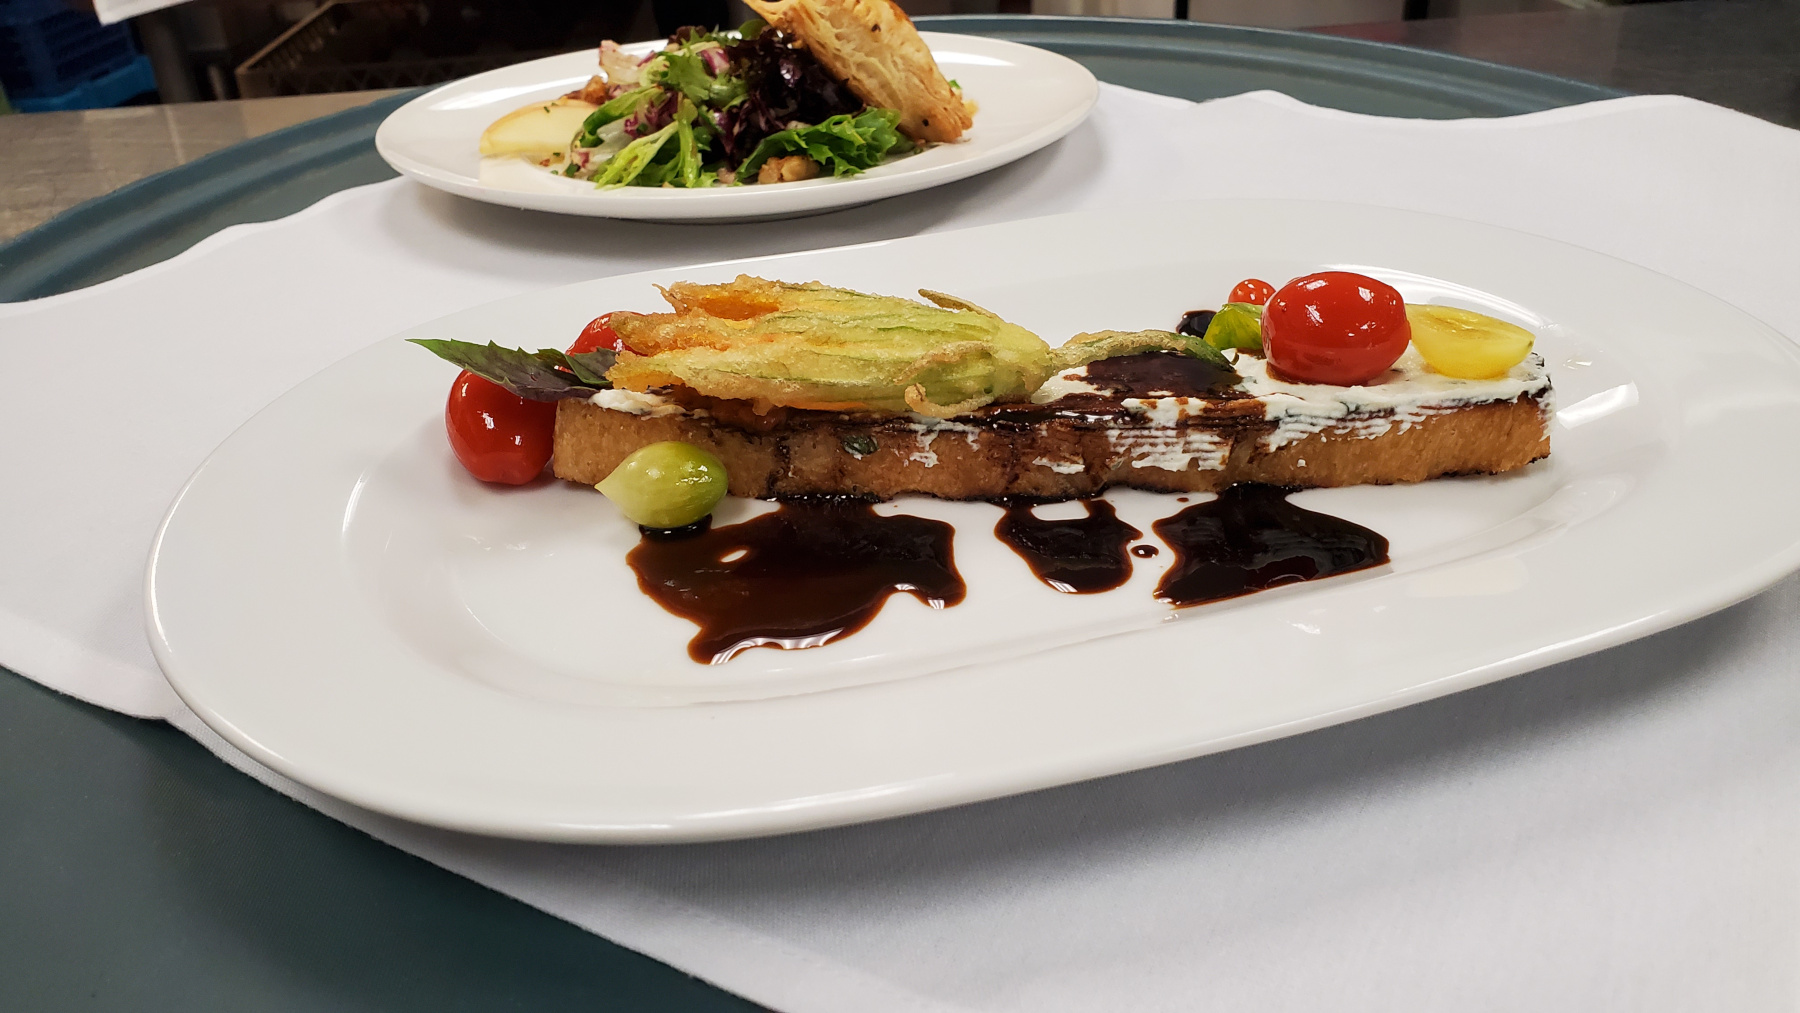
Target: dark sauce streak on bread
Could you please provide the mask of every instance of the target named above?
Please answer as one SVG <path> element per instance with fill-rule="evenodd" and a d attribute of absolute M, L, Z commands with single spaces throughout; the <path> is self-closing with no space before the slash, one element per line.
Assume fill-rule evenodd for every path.
<path fill-rule="evenodd" d="M 1215 399 L 1250 396 L 1239 388 L 1240 377 L 1230 370 L 1220 368 L 1204 360 L 1175 352 L 1157 351 L 1100 360 L 1089 364 L 1087 368 L 1086 382 L 1119 398 L 1145 398 L 1182 397 Z"/>
<path fill-rule="evenodd" d="M 1173 352 L 1154 351 L 1100 360 L 1089 364 L 1080 380 L 1097 389 L 1067 393 L 1045 404 L 1013 403 L 991 405 L 956 421 L 979 425 L 1040 425 L 1057 419 L 1092 422 L 1112 427 L 1143 425 L 1141 419 L 1124 405 L 1126 399 L 1153 399 L 1169 397 L 1202 398 L 1215 402 L 1244 400 L 1253 397 L 1239 387 L 1240 376 L 1199 359 Z"/>

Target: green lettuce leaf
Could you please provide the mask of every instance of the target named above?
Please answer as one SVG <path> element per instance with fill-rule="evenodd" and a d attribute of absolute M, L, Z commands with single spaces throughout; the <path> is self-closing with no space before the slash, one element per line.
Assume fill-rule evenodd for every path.
<path fill-rule="evenodd" d="M 708 69 L 703 57 L 696 50 L 697 43 L 712 37 L 705 36 L 678 49 L 664 53 L 663 59 L 651 65 L 649 79 L 667 89 L 681 94 L 697 105 L 723 108 L 744 98 L 747 93 L 747 83 L 740 77 L 722 73 L 715 77 Z"/>
<path fill-rule="evenodd" d="M 611 386 L 604 375 L 616 360 L 616 352 L 607 350 L 570 354 L 553 349 L 541 349 L 535 352 L 522 349 L 508 349 L 491 342 L 486 345 L 449 339 L 408 339 L 461 368 L 501 386 L 517 396 L 530 400 L 551 401 L 574 397 L 585 398 Z"/>
<path fill-rule="evenodd" d="M 580 132 L 573 141 L 575 147 L 592 148 L 600 144 L 597 132 L 602 126 L 628 116 L 652 98 L 660 96 L 661 90 L 653 85 L 646 85 L 637 89 L 620 94 L 599 107 L 587 117 Z"/>
<path fill-rule="evenodd" d="M 704 167 L 704 146 L 700 142 L 700 134 L 712 125 L 695 104 L 683 96 L 678 99 L 677 112 L 670 123 L 658 131 L 632 142 L 611 158 L 593 178 L 596 187 L 605 188 L 624 186 L 702 188 L 713 184 L 718 173 Z"/>
<path fill-rule="evenodd" d="M 600 172 L 592 178 L 596 188 L 608 188 L 635 184 L 655 186 L 667 181 L 667 167 L 672 160 L 664 159 L 660 168 L 650 172 L 647 178 L 641 179 L 657 160 L 667 142 L 677 134 L 678 122 L 674 120 L 660 130 L 633 141 L 607 161 Z"/>
<path fill-rule="evenodd" d="M 911 151 L 912 145 L 897 129 L 899 115 L 895 110 L 871 108 L 855 115 L 839 113 L 815 125 L 796 127 L 776 132 L 763 139 L 739 167 L 737 174 L 740 180 L 753 176 L 768 158 L 801 154 L 809 156 L 835 176 L 849 176 L 875 166 L 890 155 Z"/>
<path fill-rule="evenodd" d="M 713 177 L 703 169 L 701 147 L 697 142 L 694 124 L 698 114 L 698 108 L 684 97 L 679 106 L 675 121 L 677 135 L 675 179 L 671 180 L 676 186 L 690 188 L 710 185 Z"/>
<path fill-rule="evenodd" d="M 656 82 L 673 91 L 677 91 L 694 103 L 706 103 L 711 93 L 713 79 L 700 56 L 687 49 L 666 52 L 655 78 Z"/>

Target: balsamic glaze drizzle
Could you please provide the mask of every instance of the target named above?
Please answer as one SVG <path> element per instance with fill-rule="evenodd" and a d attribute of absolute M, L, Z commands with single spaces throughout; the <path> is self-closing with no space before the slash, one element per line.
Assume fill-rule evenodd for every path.
<path fill-rule="evenodd" d="M 966 586 L 953 561 L 953 528 L 944 522 L 907 515 L 877 515 L 867 501 L 839 497 L 783 501 L 775 510 L 746 522 L 710 529 L 703 523 L 673 532 L 648 530 L 627 556 L 645 593 L 669 611 L 699 625 L 688 652 L 696 662 L 720 664 L 757 645 L 791 649 L 821 646 L 866 627 L 895 592 L 905 592 L 936 609 L 954 606 L 965 598 Z M 1156 588 L 1155 597 L 1175 607 L 1191 606 L 1287 584 L 1378 566 L 1389 561 L 1386 538 L 1353 522 L 1293 506 L 1286 488 L 1243 484 L 1153 523 L 1154 532 L 1174 551 L 1174 562 Z M 1082 518 L 1049 521 L 1035 515 L 1030 501 L 1008 500 L 994 534 L 1018 553 L 1043 583 L 1065 593 L 1094 593 L 1118 588 L 1131 577 L 1133 556 L 1150 559 L 1159 553 L 1153 544 L 1130 545 L 1143 534 L 1117 517 L 1111 502 L 1089 498 Z"/>
<path fill-rule="evenodd" d="M 1293 490 L 1257 485 L 1238 485 L 1223 491 L 1215 500 L 1194 505 L 1153 524 L 1154 531 L 1173 549 L 1176 560 L 1157 587 L 1156 597 L 1178 608 L 1218 600 L 1282 585 L 1378 566 L 1388 562 L 1388 542 L 1382 535 L 1346 520 L 1294 506 L 1286 498 Z"/>
<path fill-rule="evenodd" d="M 1155 351 L 1099 360 L 1088 365 L 1084 379 L 1090 385 L 1116 398 L 1184 397 L 1218 399 L 1226 396 L 1247 397 L 1239 387 L 1241 379 L 1236 373 L 1195 357 L 1168 351 Z"/>
<path fill-rule="evenodd" d="M 1093 593 L 1114 589 L 1128 581 L 1133 568 L 1125 547 L 1143 533 L 1117 518 L 1113 505 L 1102 499 L 1080 500 L 1087 513 L 1082 518 L 1049 521 L 1034 514 L 1032 501 L 1018 500 L 1000 501 L 1006 510 L 995 528 L 995 535 L 1022 557 L 1038 578 L 1053 589 L 1067 593 Z"/>
<path fill-rule="evenodd" d="M 889 596 L 902 590 L 934 608 L 952 607 L 964 599 L 967 587 L 955 567 L 952 552 L 953 528 L 944 522 L 906 515 L 881 516 L 865 501 L 837 497 L 783 501 L 776 510 L 741 523 L 700 531 L 686 538 L 645 538 L 626 555 L 643 591 L 669 611 L 695 622 L 701 628 L 688 646 L 692 659 L 717 665 L 756 645 L 791 649 L 820 646 L 863 628 L 877 615 Z"/>

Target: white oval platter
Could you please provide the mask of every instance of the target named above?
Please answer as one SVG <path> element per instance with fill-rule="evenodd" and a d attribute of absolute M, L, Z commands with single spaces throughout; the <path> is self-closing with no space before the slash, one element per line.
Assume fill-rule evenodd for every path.
<path fill-rule="evenodd" d="M 1078 214 L 812 253 L 611 278 L 506 300 L 420 326 L 343 360 L 275 401 L 219 447 L 175 501 L 154 546 L 147 582 L 151 643 L 172 684 L 198 715 L 247 754 L 297 780 L 375 810 L 446 827 L 525 838 L 604 842 L 688 841 L 795 831 L 954 805 L 1219 751 L 1400 707 L 1621 643 L 1745 599 L 1800 565 L 1800 444 L 1789 437 L 1800 405 L 1800 356 L 1792 343 L 1740 311 L 1670 278 L 1591 252 L 1499 228 L 1374 207 L 1282 201 L 1218 201 L 1164 206 L 1144 215 Z M 1390 279 L 1410 299 L 1476 307 L 1535 329 L 1557 386 L 1552 457 L 1511 475 L 1299 492 L 1296 502 L 1370 526 L 1392 540 L 1391 566 L 1175 612 L 1150 596 L 1170 553 L 1142 561 L 1124 588 L 1095 596 L 1062 595 L 1041 584 L 991 534 L 1000 511 L 987 504 L 908 499 L 882 507 L 951 521 L 968 600 L 937 612 L 899 594 L 864 631 L 813 651 L 749 650 L 725 665 L 696 665 L 684 652 L 694 628 L 644 598 L 623 559 L 638 533 L 592 490 L 556 482 L 499 490 L 466 477 L 445 447 L 441 410 L 454 369 L 399 337 L 424 336 L 561 346 L 602 310 L 659 308 L 654 283 L 723 280 L 744 272 L 899 294 L 925 287 L 960 294 L 1056 341 L 1081 330 L 1170 326 L 1185 309 L 1214 305 L 1243 276 L 1280 280 L 1329 266 L 1349 266 Z M 1142 530 L 1179 508 L 1168 495 L 1113 494 L 1121 516 Z M 722 524 L 766 506 L 728 499 Z M 1069 250 L 1110 250 L 1102 261 Z"/>

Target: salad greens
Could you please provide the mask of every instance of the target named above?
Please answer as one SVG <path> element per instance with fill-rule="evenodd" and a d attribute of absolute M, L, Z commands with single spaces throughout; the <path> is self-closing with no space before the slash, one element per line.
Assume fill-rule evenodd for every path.
<path fill-rule="evenodd" d="M 755 181 L 758 172 L 771 158 L 803 156 L 834 176 L 851 176 L 915 147 L 897 128 L 899 113 L 867 106 L 788 36 L 755 20 L 734 31 L 679 30 L 660 51 L 636 60 L 608 41 L 599 50 L 606 98 L 572 138 L 566 160 L 551 170 L 567 177 L 593 180 L 597 187 L 660 186 L 691 188 Z"/>
<path fill-rule="evenodd" d="M 899 114 L 893 110 L 870 108 L 855 116 L 844 114 L 833 116 L 816 125 L 790 128 L 766 136 L 743 162 L 738 171 L 740 176 L 756 172 L 770 157 L 800 154 L 806 155 L 836 176 L 848 176 L 879 164 L 890 152 L 910 150 L 911 144 L 897 129 Z"/>

